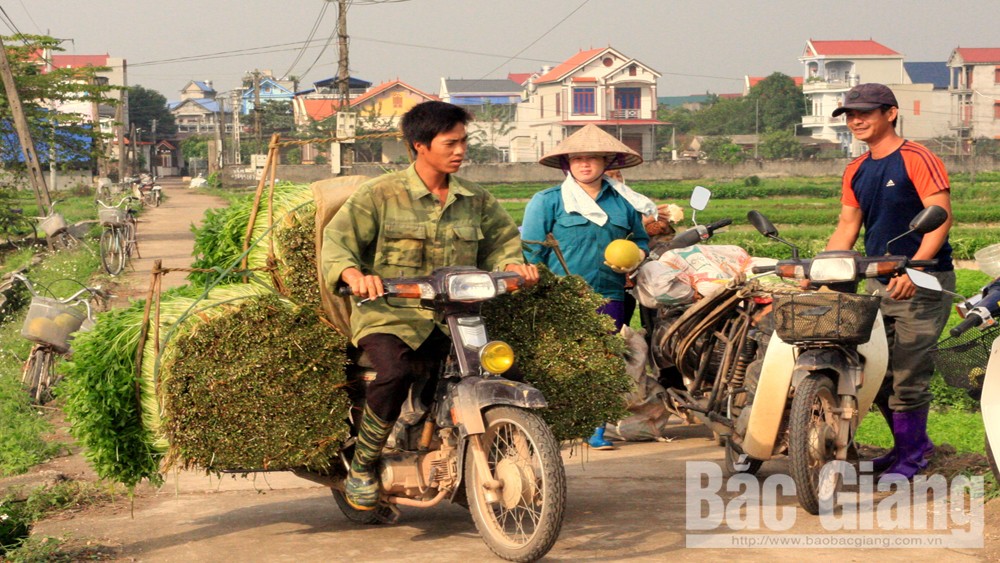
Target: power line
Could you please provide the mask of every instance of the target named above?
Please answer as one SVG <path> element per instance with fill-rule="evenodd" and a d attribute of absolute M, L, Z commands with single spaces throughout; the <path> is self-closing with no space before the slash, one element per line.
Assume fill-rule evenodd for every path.
<path fill-rule="evenodd" d="M 337 34 L 337 26 L 334 26 L 331 32 L 320 51 L 314 60 L 302 75 L 304 77 L 314 68 L 319 60 L 323 55 Z M 350 2 L 349 2 L 345 10 L 350 8 Z"/>
<path fill-rule="evenodd" d="M 284 74 L 286 78 L 291 74 L 295 67 L 299 62 L 313 39 L 322 21 L 329 6 L 329 2 L 323 0 L 321 9 L 306 40 L 303 44 L 298 54 L 287 70 Z"/>
<path fill-rule="evenodd" d="M 19 0 L 20 5 L 31 22 L 41 34 L 41 27 L 36 23 L 27 7 L 26 8 L 25 4 L 23 0 Z"/>

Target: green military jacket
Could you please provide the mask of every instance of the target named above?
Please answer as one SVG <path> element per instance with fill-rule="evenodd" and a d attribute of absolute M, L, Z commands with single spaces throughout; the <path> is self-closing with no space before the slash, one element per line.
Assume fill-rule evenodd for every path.
<path fill-rule="evenodd" d="M 524 264 L 517 225 L 492 194 L 480 187 L 450 175 L 447 200 L 444 205 L 430 192 L 411 165 L 405 170 L 380 176 L 361 185 L 326 226 L 323 233 L 322 265 L 326 282 L 333 291 L 344 269 L 354 267 L 366 274 L 385 278 L 429 275 L 436 268 L 447 266 L 474 266 L 487 271 L 503 269 L 507 264 Z M 415 307 L 393 307 L 381 299 L 360 305 L 353 304 L 351 319 L 352 341 L 355 345 L 364 336 L 375 333 L 393 333 L 415 350 L 429 336 L 435 325 L 432 311 Z"/>

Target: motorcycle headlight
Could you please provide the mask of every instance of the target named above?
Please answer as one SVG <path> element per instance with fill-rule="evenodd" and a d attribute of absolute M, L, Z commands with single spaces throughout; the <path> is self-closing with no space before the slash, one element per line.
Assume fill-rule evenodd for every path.
<path fill-rule="evenodd" d="M 852 257 L 832 257 L 830 258 L 817 258 L 812 261 L 809 273 L 809 279 L 814 282 L 819 283 L 832 283 L 852 281 L 856 279 L 857 272 L 855 259 Z"/>
<path fill-rule="evenodd" d="M 450 300 L 457 301 L 478 301 L 490 299 L 496 296 L 497 292 L 496 284 L 488 273 L 471 273 L 469 274 L 460 274 L 449 277 L 447 284 L 447 293 Z"/>
<path fill-rule="evenodd" d="M 480 365 L 488 372 L 499 375 L 509 370 L 513 363 L 514 359 L 514 353 L 511 347 L 507 343 L 500 341 L 491 341 L 481 348 L 479 353 L 480 361 Z"/>

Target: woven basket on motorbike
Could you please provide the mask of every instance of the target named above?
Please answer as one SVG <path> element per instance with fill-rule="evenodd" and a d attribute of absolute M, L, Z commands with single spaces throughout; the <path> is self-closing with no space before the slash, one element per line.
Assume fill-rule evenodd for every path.
<path fill-rule="evenodd" d="M 876 296 L 834 292 L 813 292 L 781 295 L 777 293 L 774 297 L 774 314 L 777 334 L 784 342 L 797 343 L 823 341 L 833 341 L 845 344 L 863 344 L 869 340 L 875 319 L 878 312 L 881 298 Z"/>
<path fill-rule="evenodd" d="M 950 337 L 938 343 L 937 347 L 932 351 L 935 365 L 947 384 L 954 387 L 976 391 L 981 390 L 985 374 L 985 370 L 990 356 L 992 343 L 1000 336 L 1000 324 L 981 331 L 968 331 L 956 337 Z"/>

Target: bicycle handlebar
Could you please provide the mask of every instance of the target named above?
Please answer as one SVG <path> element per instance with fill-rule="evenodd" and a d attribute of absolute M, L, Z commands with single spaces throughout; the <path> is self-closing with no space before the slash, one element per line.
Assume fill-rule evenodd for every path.
<path fill-rule="evenodd" d="M 981 324 L 982 319 L 978 313 L 973 312 L 969 312 L 965 318 L 961 323 L 950 330 L 950 335 L 954 337 L 959 336 L 970 329 Z"/>
<path fill-rule="evenodd" d="M 89 298 L 85 299 L 80 297 L 88 292 L 92 297 L 103 299 L 107 299 L 112 296 L 98 287 L 93 288 L 85 286 L 69 297 L 65 298 L 53 298 L 57 301 L 63 304 L 68 304 L 82 302 L 87 303 L 89 308 Z M 43 295 L 37 292 L 31 282 L 27 277 L 20 273 L 11 273 L 11 279 L 23 282 L 33 297 L 43 297 Z"/>

